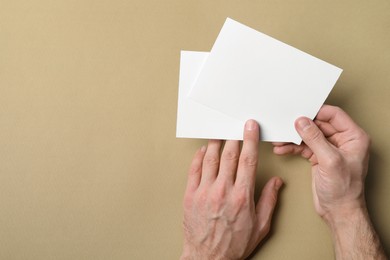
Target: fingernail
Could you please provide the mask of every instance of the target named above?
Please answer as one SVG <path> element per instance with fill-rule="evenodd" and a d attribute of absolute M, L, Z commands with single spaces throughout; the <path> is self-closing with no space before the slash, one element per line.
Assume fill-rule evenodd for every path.
<path fill-rule="evenodd" d="M 283 182 L 279 177 L 274 183 L 274 188 L 277 190 L 279 190 L 283 184 Z"/>
<path fill-rule="evenodd" d="M 311 125 L 311 124 L 308 118 L 300 118 L 299 120 L 298 118 L 297 124 L 298 128 L 303 131 L 307 130 Z"/>
<path fill-rule="evenodd" d="M 257 126 L 257 122 L 254 120 L 248 120 L 245 125 L 245 129 L 249 131 L 255 130 Z"/>
<path fill-rule="evenodd" d="M 200 150 L 202 150 L 200 151 L 204 153 L 206 150 L 206 146 L 203 145 Z"/>

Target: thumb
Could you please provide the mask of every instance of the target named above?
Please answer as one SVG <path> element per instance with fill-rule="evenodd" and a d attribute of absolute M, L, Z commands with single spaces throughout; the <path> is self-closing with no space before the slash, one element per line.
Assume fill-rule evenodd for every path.
<path fill-rule="evenodd" d="M 313 121 L 308 118 L 304 117 L 299 117 L 295 122 L 295 127 L 298 133 L 301 137 L 304 142 L 312 151 L 316 156 L 319 161 L 326 159 L 329 155 L 333 153 L 333 149 L 321 131 Z"/>
<path fill-rule="evenodd" d="M 256 208 L 256 213 L 258 218 L 259 228 L 260 240 L 268 233 L 270 229 L 273 212 L 277 202 L 279 190 L 283 184 L 283 180 L 279 177 L 272 177 L 266 184 L 263 189 L 260 197 L 257 203 Z"/>

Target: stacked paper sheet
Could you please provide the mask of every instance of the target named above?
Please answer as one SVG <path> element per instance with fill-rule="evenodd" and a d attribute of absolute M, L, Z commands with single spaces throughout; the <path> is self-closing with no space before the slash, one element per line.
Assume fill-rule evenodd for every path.
<path fill-rule="evenodd" d="M 313 119 L 326 99 L 341 73 L 341 69 L 266 35 L 228 18 L 225 23 L 210 53 L 204 52 L 181 51 L 177 126 L 177 137 L 216 139 L 242 140 L 245 121 L 249 119 L 254 119 L 261 125 L 261 140 L 266 141 L 301 143 L 301 139 L 294 129 L 294 120 L 301 116 L 306 116 Z"/>

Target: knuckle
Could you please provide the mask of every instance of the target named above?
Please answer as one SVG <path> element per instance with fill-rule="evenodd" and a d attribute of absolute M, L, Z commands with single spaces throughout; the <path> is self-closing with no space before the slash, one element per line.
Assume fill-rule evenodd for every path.
<path fill-rule="evenodd" d="M 208 206 L 214 213 L 219 212 L 219 211 L 223 204 L 224 200 L 224 199 L 216 195 L 211 195 L 209 200 L 208 201 Z"/>
<path fill-rule="evenodd" d="M 252 154 L 242 154 L 241 158 L 240 159 L 240 164 L 245 165 L 243 166 L 255 167 L 257 164 L 257 156 L 256 156 Z"/>
<path fill-rule="evenodd" d="M 249 201 L 248 191 L 247 193 L 246 190 L 244 190 L 242 191 L 236 192 L 235 196 L 234 197 L 234 205 L 239 209 L 243 208 L 248 205 Z"/>
<path fill-rule="evenodd" d="M 207 206 L 209 210 L 211 210 L 212 213 L 217 214 L 219 213 L 224 206 L 226 202 L 226 198 L 223 196 L 220 195 L 222 194 L 212 193 L 207 201 Z"/>
<path fill-rule="evenodd" d="M 268 205 L 270 208 L 274 208 L 277 202 L 278 196 L 277 197 L 277 192 L 271 192 L 273 193 L 269 194 L 269 200 Z"/>
<path fill-rule="evenodd" d="M 335 112 L 335 113 L 342 112 L 344 111 L 338 106 L 332 106 L 332 107 Z"/>
<path fill-rule="evenodd" d="M 311 158 L 313 154 L 313 152 L 309 149 L 303 149 L 301 152 L 301 156 L 307 159 Z"/>
<path fill-rule="evenodd" d="M 225 185 L 217 185 L 214 189 L 211 198 L 214 203 L 220 203 L 225 198 L 226 194 L 226 189 Z"/>
<path fill-rule="evenodd" d="M 237 161 L 239 158 L 239 154 L 237 152 L 231 151 L 225 151 L 222 156 L 223 161 L 224 160 L 231 161 Z"/>
<path fill-rule="evenodd" d="M 322 133 L 319 131 L 320 130 L 312 127 L 310 130 L 310 131 L 307 136 L 307 141 L 310 142 L 318 142 L 322 137 Z"/>
<path fill-rule="evenodd" d="M 328 167 L 333 168 L 338 168 L 342 165 L 343 161 L 343 159 L 341 155 L 337 153 L 338 154 L 335 154 L 328 156 L 327 163 Z"/>
<path fill-rule="evenodd" d="M 220 161 L 219 156 L 215 155 L 206 155 L 204 159 L 204 164 L 208 166 L 219 166 Z"/>
<path fill-rule="evenodd" d="M 190 166 L 189 173 L 191 175 L 197 175 L 201 173 L 201 166 L 197 164 L 193 164 Z"/>
<path fill-rule="evenodd" d="M 335 106 L 327 105 L 329 108 L 329 109 L 332 113 L 333 114 L 337 117 L 339 115 L 341 114 L 339 113 L 345 113 L 343 109 L 342 110 L 339 106 Z"/>
<path fill-rule="evenodd" d="M 197 192 L 192 199 L 191 203 L 196 206 L 201 206 L 206 204 L 209 197 L 209 195 L 206 189 L 204 189 Z"/>

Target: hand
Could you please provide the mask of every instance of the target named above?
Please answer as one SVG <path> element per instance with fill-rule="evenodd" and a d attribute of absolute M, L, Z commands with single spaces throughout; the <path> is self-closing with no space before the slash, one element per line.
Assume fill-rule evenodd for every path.
<path fill-rule="evenodd" d="M 184 246 L 182 259 L 242 259 L 248 256 L 268 233 L 270 228 L 272 215 L 277 199 L 278 191 L 283 183 L 279 177 L 275 177 L 268 181 L 256 206 L 254 200 L 254 193 L 258 156 L 259 126 L 255 121 L 251 120 L 245 124 L 244 141 L 241 153 L 239 141 L 226 141 L 221 156 L 222 141 L 213 140 L 209 141 L 208 147 L 203 147 L 196 153 L 191 165 L 188 177 L 188 181 L 184 199 Z"/>
<path fill-rule="evenodd" d="M 312 162 L 312 186 L 314 202 L 317 213 L 323 218 L 330 228 L 334 245 L 336 259 L 363 259 L 368 260 L 387 259 L 381 245 L 380 240 L 371 223 L 365 202 L 364 193 L 364 184 L 368 166 L 370 140 L 367 134 L 353 122 L 351 118 L 340 108 L 324 105 L 320 110 L 314 122 L 307 118 L 300 118 L 296 120 L 295 126 L 303 141 L 302 145 L 275 143 L 274 154 L 300 154 Z"/>
<path fill-rule="evenodd" d="M 289 144 L 274 143 L 274 153 L 281 155 L 286 154 L 300 154 L 305 158 L 309 159 L 312 165 L 312 185 L 315 208 L 318 214 L 328 222 L 340 214 L 350 214 L 353 210 L 358 209 L 365 208 L 364 189 L 364 183 L 367 172 L 368 165 L 370 140 L 367 134 L 358 126 L 353 121 L 344 111 L 337 107 L 324 105 L 320 110 L 314 122 L 307 118 L 301 118 L 297 119 L 295 125 L 297 131 L 303 139 L 303 144 L 299 145 Z"/>

